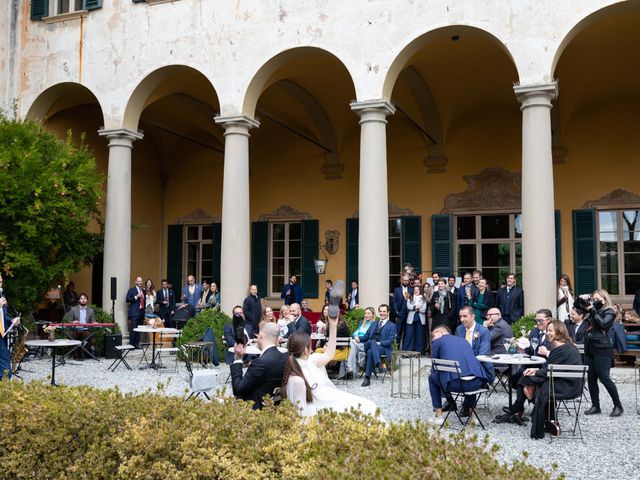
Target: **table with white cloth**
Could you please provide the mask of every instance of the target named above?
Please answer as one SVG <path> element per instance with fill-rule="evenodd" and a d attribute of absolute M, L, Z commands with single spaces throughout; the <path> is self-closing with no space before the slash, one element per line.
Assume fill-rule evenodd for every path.
<path fill-rule="evenodd" d="M 52 348 L 52 366 L 51 385 L 57 386 L 55 379 L 56 357 L 56 349 L 64 347 L 76 347 L 82 343 L 82 342 L 78 340 L 62 339 L 57 339 L 53 341 L 45 340 L 34 340 L 26 341 L 25 344 L 27 347 Z"/>
<path fill-rule="evenodd" d="M 245 351 L 245 355 L 260 355 L 262 352 L 258 347 L 256 343 L 246 346 Z M 288 351 L 287 348 L 283 347 L 277 347 L 280 352 L 285 353 Z M 234 347 L 229 347 L 228 350 L 229 352 L 234 353 Z"/>
<path fill-rule="evenodd" d="M 481 362 L 492 363 L 498 365 L 504 365 L 509 367 L 510 370 L 510 378 L 513 372 L 514 367 L 518 367 L 534 365 L 540 365 L 546 363 L 546 359 L 539 356 L 533 356 L 517 353 L 515 354 L 481 355 L 475 357 Z M 512 385 L 509 377 L 508 385 L 509 401 L 509 407 L 512 407 Z"/>

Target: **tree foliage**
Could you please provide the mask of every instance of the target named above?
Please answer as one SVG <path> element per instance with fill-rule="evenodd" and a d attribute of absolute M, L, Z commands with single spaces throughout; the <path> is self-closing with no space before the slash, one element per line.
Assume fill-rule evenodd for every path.
<path fill-rule="evenodd" d="M 61 141 L 52 133 L 47 131 L 39 124 L 32 121 L 9 119 L 0 111 L 0 268 L 5 280 L 5 291 L 12 305 L 19 311 L 28 312 L 41 300 L 50 287 L 90 263 L 101 247 L 102 234 L 89 232 L 89 227 L 93 222 L 102 225 L 98 204 L 101 194 L 102 176 L 97 174 L 95 160 L 85 145 L 74 146 L 69 132 L 65 141 Z"/>

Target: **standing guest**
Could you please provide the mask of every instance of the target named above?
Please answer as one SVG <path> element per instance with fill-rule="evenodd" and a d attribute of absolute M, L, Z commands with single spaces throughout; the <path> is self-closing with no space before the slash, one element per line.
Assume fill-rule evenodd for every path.
<path fill-rule="evenodd" d="M 259 332 L 259 325 L 262 314 L 262 302 L 258 295 L 258 289 L 257 285 L 253 284 L 249 288 L 249 295 L 244 300 L 243 305 L 243 309 L 245 321 L 251 324 L 251 328 L 253 332 Z"/>
<path fill-rule="evenodd" d="M 612 327 L 616 316 L 607 290 L 600 289 L 593 292 L 590 299 L 587 295 L 578 297 L 574 303 L 574 308 L 585 312 L 585 317 L 589 323 L 586 336 L 584 360 L 588 367 L 588 384 L 592 407 L 584 413 L 590 415 L 601 413 L 599 394 L 598 379 L 604 385 L 612 399 L 614 408 L 609 416 L 614 417 L 622 415 L 623 409 L 616 386 L 610 377 L 610 370 L 613 357 L 613 348 L 609 338 L 609 331 Z"/>
<path fill-rule="evenodd" d="M 96 322 L 94 310 L 88 306 L 88 296 L 84 293 L 80 293 L 78 304 L 71 309 L 65 316 L 65 321 L 71 323 L 87 324 Z M 72 338 L 84 342 L 86 338 L 92 335 L 87 327 L 77 327 L 69 333 Z M 83 352 L 80 348 L 75 349 L 76 359 L 83 360 L 84 358 Z M 93 349 L 95 342 L 95 337 L 91 337 L 89 341 L 90 348 Z"/>
<path fill-rule="evenodd" d="M 198 302 L 196 308 L 196 312 L 199 312 L 198 313 L 206 308 L 206 300 L 210 289 L 210 285 L 208 281 L 204 278 L 202 281 L 202 293 L 201 297 Z"/>
<path fill-rule="evenodd" d="M 444 422 L 443 411 L 458 410 L 453 397 L 445 394 L 445 390 L 474 391 L 484 387 L 488 383 L 487 373 L 482 364 L 476 359 L 476 355 L 469 343 L 463 337 L 453 336 L 447 326 L 441 325 L 433 330 L 432 358 L 437 359 L 457 361 L 461 372 L 461 378 L 466 379 L 461 382 L 454 373 L 442 372 L 436 372 L 433 368 L 429 377 L 429 389 L 433 408 L 436 416 L 431 422 L 441 426 Z M 469 416 L 476 403 L 476 395 L 465 395 L 463 407 L 459 416 L 464 417 Z M 442 403 L 442 397 L 446 397 L 447 401 L 443 407 Z"/>
<path fill-rule="evenodd" d="M 258 333 L 257 344 L 262 353 L 251 362 L 243 377 L 243 359 L 245 355 L 245 345 L 237 343 L 234 347 L 234 361 L 231 365 L 232 389 L 235 396 L 241 399 L 254 402 L 253 409 L 261 409 L 263 405 L 263 397 L 272 395 L 275 389 L 281 386 L 283 378 L 284 367 L 288 357 L 288 353 L 281 353 L 277 347 L 279 330 L 277 325 L 269 323 L 265 325 L 264 329 Z"/>
<path fill-rule="evenodd" d="M 626 323 L 631 323 L 640 324 L 640 316 L 632 309 L 628 309 L 630 310 L 625 310 L 623 314 L 623 321 Z"/>
<path fill-rule="evenodd" d="M 633 305 L 633 309 L 636 313 L 636 314 L 640 316 L 640 287 L 636 292 L 634 298 Z"/>
<path fill-rule="evenodd" d="M 405 333 L 403 340 L 403 350 L 408 351 L 415 351 L 420 353 L 424 350 L 424 346 L 426 327 L 426 318 L 427 300 L 424 298 L 422 286 L 414 286 L 411 296 L 406 300 L 408 314 L 406 322 Z"/>
<path fill-rule="evenodd" d="M 67 285 L 65 290 L 63 294 L 63 302 L 65 307 L 65 311 L 69 310 L 78 303 L 79 297 L 75 290 L 75 283 L 71 280 Z"/>
<path fill-rule="evenodd" d="M 364 350 L 366 357 L 365 378 L 361 385 L 362 387 L 366 387 L 370 386 L 370 379 L 375 367 L 381 374 L 386 370 L 381 368 L 381 353 L 384 353 L 388 362 L 391 362 L 392 347 L 396 337 L 396 325 L 389 321 L 389 307 L 385 304 L 380 304 L 378 311 L 380 317 L 380 321 L 374 321 L 365 335 L 361 340 L 364 345 Z"/>
<path fill-rule="evenodd" d="M 296 331 L 301 331 L 311 336 L 311 324 L 309 320 L 305 317 L 301 315 L 300 309 L 300 305 L 296 303 L 289 306 L 290 312 L 291 321 L 288 325 L 288 331 L 286 336 L 287 338 Z"/>
<path fill-rule="evenodd" d="M 456 328 L 456 335 L 465 339 L 471 346 L 475 355 L 489 355 L 491 349 L 490 334 L 487 328 L 476 321 L 474 309 L 469 306 L 465 306 L 460 311 L 460 319 L 461 325 Z M 486 372 L 486 378 L 491 384 L 495 377 L 494 365 L 490 363 L 482 363 L 483 367 Z"/>
<path fill-rule="evenodd" d="M 305 299 L 303 299 L 301 303 L 301 310 L 303 313 L 308 312 L 312 312 L 312 310 L 309 305 L 308 301 Z"/>
<path fill-rule="evenodd" d="M 285 337 L 288 331 L 288 325 L 290 322 L 290 309 L 288 305 L 283 305 L 280 309 L 277 323 L 280 328 L 280 337 Z"/>
<path fill-rule="evenodd" d="M 432 274 L 433 287 L 436 288 L 439 280 L 440 280 L 441 276 L 440 272 L 436 271 L 435 270 Z"/>
<path fill-rule="evenodd" d="M 20 316 L 13 319 L 9 316 L 7 309 L 7 302 L 5 297 L 0 292 L 0 379 L 1 381 L 7 371 L 7 377 L 11 378 L 12 374 L 11 357 L 8 346 L 8 339 L 7 332 L 12 324 L 20 324 Z M 2 276 L 0 274 L 0 291 L 2 290 L 3 282 Z"/>
<path fill-rule="evenodd" d="M 332 280 L 329 279 L 325 281 L 325 290 L 326 288 L 325 295 L 325 305 L 329 305 L 329 301 L 331 293 L 331 289 L 333 288 L 333 284 Z"/>
<path fill-rule="evenodd" d="M 175 296 L 175 292 L 169 286 L 168 279 L 162 279 L 161 284 L 161 288 L 157 293 L 157 299 L 159 307 L 159 316 L 166 327 L 173 327 L 172 317 L 175 312 L 176 305 Z"/>
<path fill-rule="evenodd" d="M 135 285 L 128 290 L 126 297 L 126 301 L 129 305 L 128 312 L 129 343 L 137 349 L 139 345 L 139 333 L 134 330 L 144 322 L 145 308 L 145 295 L 143 287 L 144 287 L 142 277 L 138 276 L 135 280 Z"/>
<path fill-rule="evenodd" d="M 477 287 L 479 287 L 480 278 L 481 280 L 483 277 L 482 273 L 480 270 L 476 269 L 477 270 L 473 270 L 472 275 L 472 280 L 473 284 Z"/>
<path fill-rule="evenodd" d="M 351 284 L 351 290 L 347 296 L 347 310 L 353 310 L 357 308 L 359 304 L 359 293 L 358 284 L 355 280 Z"/>
<path fill-rule="evenodd" d="M 491 348 L 490 355 L 504 354 L 508 353 L 504 348 L 505 339 L 510 339 L 514 337 L 513 330 L 511 326 L 503 317 L 499 309 L 497 308 L 490 308 L 487 313 L 487 318 L 483 325 L 488 328 L 490 333 Z"/>
<path fill-rule="evenodd" d="M 373 307 L 366 307 L 363 320 L 359 324 L 357 328 L 352 335 L 350 342 L 350 351 L 347 363 L 347 379 L 351 378 L 357 374 L 358 364 L 361 363 L 360 366 L 364 366 L 365 359 L 364 350 L 364 345 L 362 339 L 368 331 L 375 318 L 375 311 Z"/>
<path fill-rule="evenodd" d="M 569 276 L 566 274 L 562 274 L 558 281 L 557 306 L 557 318 L 566 323 L 570 316 L 574 301 L 574 294 Z"/>
<path fill-rule="evenodd" d="M 155 308 L 157 296 L 153 282 L 150 278 L 145 281 L 145 315 L 151 318 L 157 317 L 155 314 Z"/>
<path fill-rule="evenodd" d="M 440 279 L 437 285 L 437 289 L 433 294 L 430 301 L 431 317 L 431 332 L 440 325 L 444 325 L 448 326 L 450 330 L 454 328 L 456 322 L 455 318 L 456 306 L 456 302 L 454 294 L 447 288 L 444 279 Z"/>
<path fill-rule="evenodd" d="M 408 314 L 406 302 L 410 296 L 410 277 L 407 273 L 403 273 L 401 277 L 401 284 L 394 289 L 392 305 L 395 315 L 398 340 L 400 342 L 404 334 L 404 330 Z"/>
<path fill-rule="evenodd" d="M 281 294 L 281 298 L 284 299 L 284 303 L 288 306 L 294 303 L 300 304 L 303 300 L 302 291 L 301 287 L 298 284 L 296 275 L 291 275 L 289 279 L 289 283 L 284 285 Z"/>
<path fill-rule="evenodd" d="M 571 318 L 564 321 L 564 322 L 569 334 L 575 344 L 585 344 L 585 334 L 588 327 L 588 323 L 584 321 L 584 312 L 579 311 L 572 307 L 570 317 Z"/>
<path fill-rule="evenodd" d="M 512 324 L 520 319 L 524 314 L 524 299 L 523 290 L 516 285 L 516 278 L 514 273 L 509 273 L 506 278 L 506 286 L 498 289 L 496 296 L 496 306 L 502 314 L 502 317 L 507 323 Z"/>
<path fill-rule="evenodd" d="M 205 299 L 205 307 L 214 309 L 220 311 L 220 293 L 216 282 L 211 282 L 210 286 Z"/>
<path fill-rule="evenodd" d="M 451 292 L 454 297 L 454 299 L 457 299 L 458 288 L 455 285 L 456 281 L 456 277 L 454 276 L 449 276 L 447 280 L 447 289 Z"/>
<path fill-rule="evenodd" d="M 202 296 L 202 288 L 200 284 L 196 284 L 194 275 L 188 275 L 188 284 L 184 288 L 182 294 L 182 301 L 188 305 L 192 306 L 195 310 Z"/>
<path fill-rule="evenodd" d="M 456 305 L 457 308 L 456 313 L 456 317 L 459 316 L 459 312 L 462 307 L 469 304 L 467 303 L 472 300 L 473 296 L 477 290 L 477 287 L 473 284 L 471 274 L 467 272 L 463 276 L 463 282 L 458 290 L 458 295 Z"/>
<path fill-rule="evenodd" d="M 486 279 L 481 278 L 478 283 L 478 288 L 472 298 L 468 301 L 468 305 L 474 308 L 476 321 L 482 324 L 486 318 L 486 313 L 489 307 L 493 305 L 493 295 L 491 291 L 488 287 Z"/>

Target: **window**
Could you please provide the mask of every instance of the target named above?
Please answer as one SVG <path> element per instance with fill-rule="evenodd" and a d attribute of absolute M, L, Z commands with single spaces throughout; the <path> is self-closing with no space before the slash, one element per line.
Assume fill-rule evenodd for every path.
<path fill-rule="evenodd" d="M 632 209 L 625 210 L 598 211 L 598 230 L 599 286 L 614 296 L 632 296 L 640 287 L 640 210 Z"/>
<path fill-rule="evenodd" d="M 83 9 L 83 4 L 82 0 L 50 0 L 50 7 L 49 11 L 56 15 L 75 12 Z"/>
<path fill-rule="evenodd" d="M 291 275 L 296 275 L 298 284 L 301 285 L 302 249 L 302 222 L 274 222 L 269 224 L 270 264 L 270 281 L 269 290 L 271 295 L 279 295 L 283 286 L 288 280 Z"/>
<path fill-rule="evenodd" d="M 185 281 L 188 275 L 194 275 L 197 283 L 203 280 L 212 281 L 213 279 L 212 263 L 213 257 L 213 246 L 212 242 L 213 234 L 213 226 L 210 224 L 206 225 L 186 225 L 185 227 L 184 262 L 183 269 Z"/>
<path fill-rule="evenodd" d="M 522 225 L 520 212 L 510 214 L 472 215 L 455 216 L 456 226 L 454 251 L 455 255 L 455 269 L 459 275 L 477 269 L 481 270 L 493 290 L 497 289 L 505 280 L 507 274 L 511 272 L 516 273 L 518 284 L 521 285 L 522 263 Z"/>
<path fill-rule="evenodd" d="M 402 270 L 402 223 L 401 218 L 390 218 L 389 221 L 389 292 L 393 292 L 395 287 L 400 284 L 400 273 Z"/>
<path fill-rule="evenodd" d="M 47 23 L 52 23 L 64 21 L 84 15 L 89 11 L 102 8 L 102 0 L 31 0 L 31 9 L 30 16 L 31 20 L 41 20 Z"/>

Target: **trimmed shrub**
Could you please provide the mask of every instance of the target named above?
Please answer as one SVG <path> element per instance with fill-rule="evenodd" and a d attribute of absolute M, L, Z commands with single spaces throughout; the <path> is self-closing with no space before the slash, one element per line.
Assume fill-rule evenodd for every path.
<path fill-rule="evenodd" d="M 528 333 L 536 326 L 535 321 L 535 312 L 530 313 L 523 316 L 512 325 L 513 331 L 515 336 L 519 338 L 521 328 L 523 325 Z"/>
<path fill-rule="evenodd" d="M 482 441 L 459 434 L 444 437 L 422 422 L 387 425 L 357 412 L 345 413 L 326 412 L 305 422 L 288 402 L 276 408 L 269 400 L 262 411 L 252 411 L 250 403 L 229 399 L 207 403 L 196 401 L 185 404 L 182 398 L 146 393 L 140 395 L 122 394 L 116 390 L 100 390 L 87 387 L 53 387 L 37 382 L 28 383 L 0 381 L 0 403 L 3 407 L 3 420 L 0 424 L 0 443 L 3 447 L 2 477 L 17 480 L 34 478 L 112 480 L 135 478 L 139 480 L 164 479 L 248 479 L 426 478 L 433 479 L 460 478 L 480 478 L 532 480 L 551 479 L 551 474 L 519 460 L 512 465 L 499 464 L 486 438 Z"/>
<path fill-rule="evenodd" d="M 353 310 L 345 312 L 346 313 L 340 317 L 345 320 L 350 329 L 350 333 L 353 334 L 364 317 L 364 308 L 358 308 Z"/>
<path fill-rule="evenodd" d="M 212 309 L 205 309 L 189 320 L 183 328 L 181 338 L 178 344 L 179 346 L 189 342 L 201 340 L 208 328 L 212 328 L 214 334 L 221 362 L 224 358 L 224 353 L 226 348 L 221 339 L 223 335 L 225 325 L 231 322 L 231 318 L 223 312 Z"/>
<path fill-rule="evenodd" d="M 108 332 L 103 329 L 99 329 L 95 336 L 95 344 L 94 348 L 99 356 L 104 356 L 105 352 L 105 336 Z M 113 323 L 113 320 L 111 316 L 101 308 L 94 305 L 91 305 L 94 311 L 97 323 Z M 116 326 L 111 328 L 113 334 L 119 334 L 122 332 L 116 322 Z"/>

